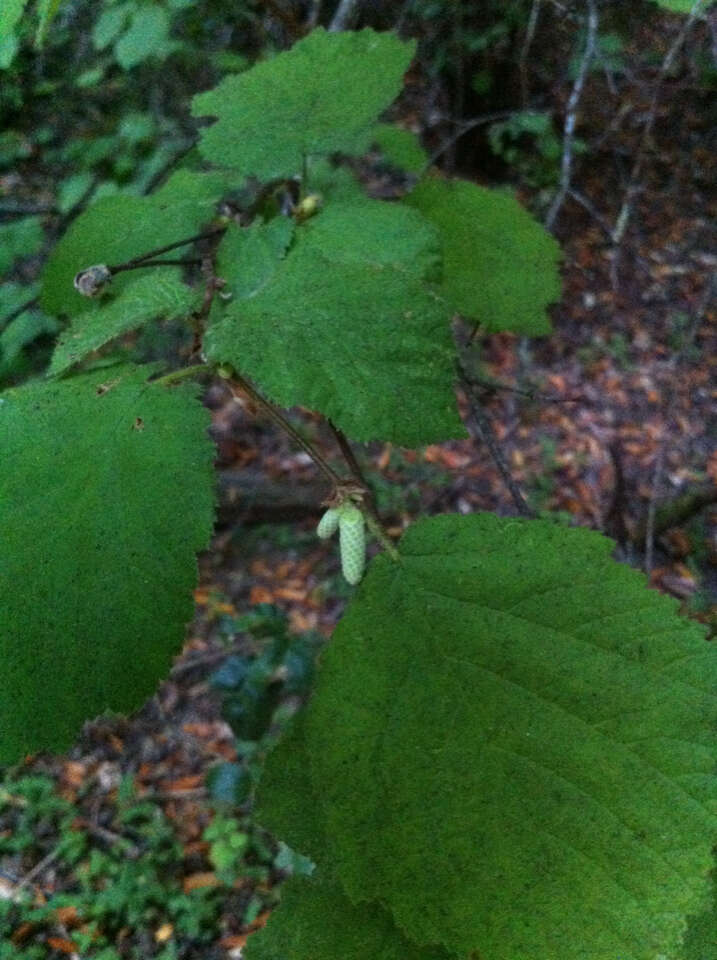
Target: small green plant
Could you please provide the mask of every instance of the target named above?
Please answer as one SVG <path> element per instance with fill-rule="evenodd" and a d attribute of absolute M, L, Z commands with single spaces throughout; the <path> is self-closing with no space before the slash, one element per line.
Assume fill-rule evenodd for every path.
<path fill-rule="evenodd" d="M 0 866 L 6 879 L 17 880 L 50 854 L 57 889 L 38 901 L 31 886 L 22 887 L 16 897 L 0 900 L 0 930 L 8 936 L 17 930 L 31 930 L 18 946 L 12 946 L 3 938 L 0 955 L 5 960 L 33 960 L 45 957 L 44 937 L 56 933 L 57 916 L 70 907 L 76 922 L 71 932 L 72 941 L 87 960 L 108 960 L 121 930 L 133 932 L 132 943 L 155 942 L 155 934 L 163 925 L 170 925 L 173 938 L 198 945 L 213 942 L 225 899 L 238 876 L 265 886 L 277 855 L 256 829 L 217 814 L 205 831 L 205 838 L 211 843 L 209 860 L 216 870 L 218 885 L 183 891 L 183 849 L 174 827 L 154 802 L 136 798 L 129 777 L 121 783 L 109 830 L 95 831 L 78 816 L 77 806 L 57 795 L 54 782 L 45 775 L 6 777 L 0 784 Z M 137 960 L 147 955 L 138 945 L 122 955 Z M 272 896 L 256 894 L 262 908 Z M 169 956 L 157 947 L 156 957 Z"/>

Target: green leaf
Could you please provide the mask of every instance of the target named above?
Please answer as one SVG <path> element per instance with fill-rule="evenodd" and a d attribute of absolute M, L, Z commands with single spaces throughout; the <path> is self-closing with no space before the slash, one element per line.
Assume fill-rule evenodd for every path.
<path fill-rule="evenodd" d="M 482 960 L 646 960 L 677 956 L 688 916 L 706 909 L 712 846 L 717 838 L 717 649 L 704 641 L 700 626 L 678 618 L 674 601 L 646 589 L 643 576 L 611 559 L 612 543 L 598 534 L 548 523 L 481 516 L 440 516 L 414 524 L 402 539 L 400 564 L 378 555 L 323 655 L 318 685 L 304 719 L 307 758 L 297 752 L 294 767 L 309 763 L 314 796 L 319 798 L 330 857 L 351 901 L 376 900 L 391 910 L 399 927 L 418 943 L 440 942 L 462 957 L 475 950 Z M 294 795 L 293 810 L 312 802 L 312 796 Z M 259 810 L 272 806 L 262 794 L 270 779 L 260 789 Z"/>
<path fill-rule="evenodd" d="M 19 47 L 19 41 L 17 35 L 12 32 L 0 38 L 0 71 L 10 67 Z"/>
<path fill-rule="evenodd" d="M 449 960 L 450 955 L 440 948 L 421 948 L 407 940 L 396 928 L 387 912 L 376 905 L 353 906 L 338 886 L 303 878 L 289 878 L 281 887 L 282 901 L 262 930 L 250 937 L 243 953 L 247 960 L 361 960 Z"/>
<path fill-rule="evenodd" d="M 380 123 L 373 129 L 373 140 L 390 163 L 410 173 L 419 174 L 425 169 L 429 159 L 427 154 L 421 145 L 419 137 L 413 132 L 390 123 Z"/>
<path fill-rule="evenodd" d="M 0 274 L 5 273 L 13 264 L 16 259 L 32 255 L 36 253 L 42 245 L 44 238 L 40 217 L 31 216 L 5 224 L 0 225 Z"/>
<path fill-rule="evenodd" d="M 39 0 L 38 7 L 38 24 L 35 36 L 35 46 L 39 48 L 45 40 L 48 30 L 58 11 L 61 4 L 62 0 Z"/>
<path fill-rule="evenodd" d="M 440 275 L 440 240 L 436 231 L 418 212 L 397 204 L 364 198 L 333 204 L 305 224 L 303 229 L 312 248 L 325 258 L 343 264 L 364 264 L 370 266 L 391 266 L 422 278 L 436 280 Z"/>
<path fill-rule="evenodd" d="M 322 814 L 311 784 L 305 739 L 304 712 L 302 712 L 294 716 L 279 742 L 270 752 L 263 770 L 254 810 L 255 820 L 277 837 L 321 867 L 320 875 L 323 880 L 333 879 L 334 862 L 327 848 Z"/>
<path fill-rule="evenodd" d="M 655 0 L 660 7 L 672 12 L 686 14 L 690 13 L 695 4 L 695 0 Z M 713 4 L 715 0 L 703 0 L 703 9 L 705 10 Z"/>
<path fill-rule="evenodd" d="M 192 107 L 194 116 L 215 116 L 218 121 L 201 132 L 200 150 L 209 161 L 266 180 L 300 174 L 305 156 L 337 153 L 360 154 L 370 146 L 373 122 L 400 92 L 402 78 L 413 55 L 415 44 L 403 42 L 392 33 L 378 34 L 372 31 L 326 33 L 321 27 L 297 43 L 292 49 L 256 65 L 244 74 L 227 77 L 213 90 L 195 96 Z"/>
<path fill-rule="evenodd" d="M 3 628 L 0 634 L 0 703 L 0 765 L 14 762 L 30 751 L 67 749 L 84 720 L 107 711 L 131 712 L 149 696 L 180 648 L 185 624 L 192 614 L 192 590 L 196 581 L 195 552 L 208 545 L 213 513 L 212 445 L 207 437 L 208 414 L 196 398 L 195 387 L 185 384 L 170 388 L 146 383 L 147 369 L 121 365 L 63 381 L 35 383 L 0 394 L 0 444 L 4 465 L 0 477 L 0 528 L 3 538 L 0 589 Z"/>
<path fill-rule="evenodd" d="M 103 9 L 92 30 L 92 41 L 96 50 L 103 50 L 115 40 L 123 30 L 132 11 L 132 5 L 128 3 L 121 3 Z"/>
<path fill-rule="evenodd" d="M 74 290 L 73 279 L 77 272 L 95 264 L 116 265 L 170 243 L 192 236 L 213 217 L 216 202 L 226 191 L 226 178 L 179 171 L 151 198 L 120 195 L 107 197 L 94 203 L 76 219 L 54 249 L 44 270 L 41 305 L 48 313 L 73 315 L 87 310 L 88 300 Z M 151 271 L 134 270 L 119 274 L 112 281 L 113 290 L 118 293 L 137 278 Z M 187 248 L 175 252 L 172 256 L 184 256 Z"/>
<path fill-rule="evenodd" d="M 552 330 L 545 309 L 560 296 L 561 284 L 558 268 L 560 253 L 558 244 L 511 195 L 463 181 L 449 181 L 433 178 L 421 182 L 404 201 L 417 209 L 438 228 L 444 244 L 444 266 L 443 291 L 458 312 L 478 321 L 487 332 L 510 331 L 527 335 L 545 334 Z"/>
<path fill-rule="evenodd" d="M 420 271 L 434 262 L 434 235 L 418 218 L 404 219 L 402 207 L 366 201 L 353 207 L 322 212 L 298 230 L 296 245 L 266 285 L 253 298 L 230 303 L 224 316 L 213 323 L 204 341 L 208 357 L 226 363 L 257 381 L 272 399 L 284 406 L 302 405 L 319 410 L 355 440 L 385 439 L 410 447 L 465 434 L 457 413 L 453 385 L 453 350 L 445 305 L 424 285 Z M 387 229 L 387 245 L 374 245 L 382 226 Z M 388 229 L 388 218 L 395 216 L 398 229 Z"/>
<path fill-rule="evenodd" d="M 28 0 L 3 0 L 3 4 L 0 8 L 0 39 L 4 39 L 10 35 L 19 21 Z"/>
<path fill-rule="evenodd" d="M 231 223 L 217 250 L 217 275 L 227 281 L 227 291 L 238 298 L 254 297 L 270 280 L 291 243 L 295 224 L 289 217 L 277 216 L 266 224 L 258 220 L 243 229 Z"/>
<path fill-rule="evenodd" d="M 72 209 L 88 192 L 94 180 L 94 175 L 89 171 L 84 171 L 72 175 L 62 181 L 58 193 L 57 207 L 61 213 L 66 213 Z"/>
<path fill-rule="evenodd" d="M 58 321 L 37 310 L 29 309 L 24 311 L 8 324 L 0 334 L 0 385 L 13 371 L 25 348 L 42 336 L 56 333 L 59 328 Z"/>
<path fill-rule="evenodd" d="M 713 888 L 711 900 L 706 909 L 697 916 L 691 917 L 686 935 L 680 960 L 717 960 L 717 849 L 716 851 L 716 865 L 712 872 Z"/>
<path fill-rule="evenodd" d="M 55 375 L 63 372 L 84 359 L 91 353 L 125 333 L 139 328 L 149 321 L 159 318 L 170 319 L 187 315 L 195 305 L 196 296 L 192 289 L 182 282 L 180 270 L 173 268 L 153 268 L 131 282 L 116 296 L 107 301 L 95 302 L 94 307 L 75 317 L 70 326 L 59 338 L 48 373 Z"/>
<path fill-rule="evenodd" d="M 144 4 L 134 14 L 129 27 L 116 43 L 114 50 L 116 59 L 120 66 L 127 70 L 152 57 L 165 57 L 170 51 L 169 30 L 170 24 L 169 15 L 163 7 L 157 4 Z"/>

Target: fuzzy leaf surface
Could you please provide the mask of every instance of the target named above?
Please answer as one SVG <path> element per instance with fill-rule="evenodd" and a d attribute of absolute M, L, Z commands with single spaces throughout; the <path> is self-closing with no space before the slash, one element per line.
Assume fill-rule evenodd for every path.
<path fill-rule="evenodd" d="M 85 359 L 89 354 L 125 333 L 139 328 L 149 321 L 159 318 L 181 317 L 189 313 L 196 301 L 196 296 L 192 289 L 182 282 L 180 270 L 172 268 L 163 268 L 145 271 L 143 276 L 134 279 L 117 295 L 94 304 L 94 308 L 76 316 L 69 327 L 60 335 L 49 369 L 50 376 L 59 374 Z"/>
<path fill-rule="evenodd" d="M 395 926 L 389 913 L 376 905 L 353 906 L 339 886 L 303 878 L 290 878 L 281 887 L 282 903 L 272 914 L 266 926 L 259 932 L 251 936 L 243 952 L 247 960 L 370 960 L 450 960 L 451 955 L 441 948 L 420 947 L 407 940 Z"/>
<path fill-rule="evenodd" d="M 329 229 L 318 225 L 328 209 L 303 227 L 292 251 L 262 290 L 251 299 L 232 303 L 208 331 L 204 345 L 211 360 L 228 363 L 252 379 L 275 401 L 284 406 L 302 405 L 320 411 L 355 440 L 384 439 L 409 447 L 466 434 L 457 413 L 453 384 L 453 350 L 445 304 L 425 284 L 421 273 L 433 261 L 434 237 L 430 229 L 413 220 L 417 234 L 396 232 L 382 250 L 376 251 L 361 238 L 374 232 L 374 207 L 368 201 L 332 215 Z M 378 219 L 386 220 L 382 209 Z"/>
<path fill-rule="evenodd" d="M 256 220 L 248 228 L 230 224 L 217 250 L 217 275 L 227 282 L 226 290 L 239 299 L 255 296 L 269 281 L 277 269 L 291 242 L 295 225 L 289 217 L 277 216 L 267 223 Z"/>
<path fill-rule="evenodd" d="M 439 230 L 443 243 L 443 292 L 456 311 L 479 322 L 487 332 L 509 331 L 526 335 L 549 334 L 551 326 L 545 309 L 561 295 L 561 283 L 558 267 L 560 256 L 560 246 L 514 197 L 504 192 L 477 186 L 466 181 L 452 181 L 433 178 L 422 181 L 404 201 L 418 210 Z"/>
<path fill-rule="evenodd" d="M 2 610 L 0 693 L 0 765 L 15 762 L 28 752 L 67 749 L 84 721 L 106 711 L 132 712 L 150 695 L 181 645 L 185 625 L 192 612 L 192 590 L 196 581 L 196 552 L 207 545 L 213 520 L 212 446 L 206 432 L 209 418 L 190 384 L 168 388 L 146 382 L 148 369 L 122 365 L 61 381 L 38 382 L 0 394 L 0 447 L 4 454 L 0 479 L 0 528 L 3 533 L 3 560 L 0 566 L 0 606 Z"/>
<path fill-rule="evenodd" d="M 386 158 L 390 163 L 412 174 L 420 174 L 428 163 L 429 159 L 428 155 L 421 145 L 419 137 L 411 131 L 390 123 L 379 123 L 373 130 L 373 142 L 379 147 Z"/>
<path fill-rule="evenodd" d="M 75 220 L 53 250 L 43 273 L 41 305 L 48 313 L 73 315 L 87 310 L 88 300 L 73 289 L 73 279 L 77 272 L 95 264 L 117 265 L 157 248 L 193 236 L 213 217 L 215 204 L 226 191 L 226 176 L 179 171 L 153 196 L 112 196 L 97 201 Z M 156 272 L 156 267 L 119 273 L 112 281 L 112 290 L 118 293 L 141 276 Z M 165 256 L 174 258 L 186 256 L 186 247 Z"/>
<path fill-rule="evenodd" d="M 304 157 L 340 152 L 359 155 L 370 146 L 372 123 L 399 93 L 403 76 L 414 54 L 414 44 L 402 41 L 394 34 L 366 30 L 329 33 L 319 27 L 288 51 L 260 63 L 244 73 L 225 78 L 216 88 L 193 97 L 193 115 L 217 117 L 217 122 L 201 131 L 200 152 L 217 166 L 234 168 L 245 175 L 267 180 L 301 173 Z"/>
<path fill-rule="evenodd" d="M 378 901 L 391 911 L 398 926 L 418 943 L 439 943 L 462 957 L 476 949 L 482 960 L 595 960 L 677 958 L 688 916 L 707 909 L 713 846 L 717 835 L 717 649 L 704 641 L 701 627 L 677 617 L 675 602 L 646 589 L 643 576 L 611 559 L 612 542 L 594 533 L 537 521 L 447 515 L 415 523 L 402 539 L 400 565 L 378 555 L 324 653 L 317 688 L 304 719 L 313 793 L 319 800 L 332 861 L 351 902 Z"/>

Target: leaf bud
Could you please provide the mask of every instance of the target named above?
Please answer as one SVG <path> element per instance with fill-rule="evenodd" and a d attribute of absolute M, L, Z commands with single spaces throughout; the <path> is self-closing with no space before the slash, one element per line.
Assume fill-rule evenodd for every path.
<path fill-rule="evenodd" d="M 76 290 L 83 296 L 92 298 L 100 295 L 111 281 L 112 274 L 108 267 L 103 264 L 98 264 L 89 267 L 77 273 L 74 278 L 73 284 Z"/>
<path fill-rule="evenodd" d="M 294 210 L 295 219 L 300 223 L 315 215 L 320 210 L 322 203 L 322 198 L 320 194 L 309 194 L 300 201 Z"/>

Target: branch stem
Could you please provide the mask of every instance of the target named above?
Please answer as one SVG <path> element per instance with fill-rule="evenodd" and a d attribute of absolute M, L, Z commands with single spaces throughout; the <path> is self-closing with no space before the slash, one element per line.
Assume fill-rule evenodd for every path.
<path fill-rule="evenodd" d="M 152 383 L 165 386 L 169 386 L 174 384 L 183 380 L 213 372 L 212 367 L 205 363 L 184 367 L 169 373 L 152 381 Z"/>
<path fill-rule="evenodd" d="M 353 477 L 366 491 L 363 503 L 365 519 L 370 531 L 382 545 L 392 560 L 398 562 L 400 558 L 397 550 L 382 522 L 376 508 L 373 493 L 365 477 L 352 448 L 344 433 L 329 420 L 329 424 Z"/>
<path fill-rule="evenodd" d="M 334 487 L 342 483 L 342 479 L 313 445 L 302 436 L 273 404 L 261 395 L 252 384 L 239 374 L 234 372 L 233 376 L 225 380 L 236 401 L 241 403 L 242 393 L 246 396 L 258 407 L 300 447 L 305 451 Z"/>

